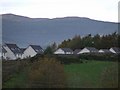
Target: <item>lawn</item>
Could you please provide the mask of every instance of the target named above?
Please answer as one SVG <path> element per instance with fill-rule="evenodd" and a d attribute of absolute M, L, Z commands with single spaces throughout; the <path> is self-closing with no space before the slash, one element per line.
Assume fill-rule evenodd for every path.
<path fill-rule="evenodd" d="M 104 68 L 108 68 L 115 64 L 115 62 L 101 61 L 88 61 L 87 63 L 83 63 L 75 64 L 64 65 L 64 70 L 67 77 L 67 87 L 72 88 L 97 88 L 101 87 L 101 81 L 100 83 L 101 77 L 102 72 L 106 69 Z M 14 74 L 12 78 L 9 80 L 5 82 L 3 87 L 6 88 L 26 88 L 27 86 L 26 87 L 27 79 L 27 72 L 28 68 L 25 69 L 21 72 Z"/>
<path fill-rule="evenodd" d="M 68 77 L 67 78 L 68 83 L 68 87 L 73 88 L 97 88 L 101 87 L 101 81 L 100 83 L 101 77 L 102 72 L 106 69 L 104 68 L 107 68 L 112 67 L 110 66 L 116 63 L 114 62 L 109 62 L 105 61 L 107 62 L 101 61 L 90 61 L 87 63 L 77 64 L 65 65 L 65 72 L 66 72 Z"/>

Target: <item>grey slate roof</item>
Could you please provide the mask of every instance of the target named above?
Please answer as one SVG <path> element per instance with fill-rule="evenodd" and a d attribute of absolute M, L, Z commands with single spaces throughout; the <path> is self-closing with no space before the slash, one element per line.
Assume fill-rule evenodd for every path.
<path fill-rule="evenodd" d="M 80 49 L 75 49 L 73 53 L 76 54 L 80 52 L 82 50 Z"/>
<path fill-rule="evenodd" d="M 93 47 L 85 47 L 91 52 L 98 52 L 98 49 L 97 49 Z"/>
<path fill-rule="evenodd" d="M 7 52 L 2 46 L 2 53 L 6 53 Z"/>
<path fill-rule="evenodd" d="M 20 48 L 22 52 L 23 53 L 26 49 L 27 48 Z"/>
<path fill-rule="evenodd" d="M 15 54 L 22 54 L 22 52 L 20 48 L 15 44 L 4 44 L 7 45 L 10 50 Z"/>
<path fill-rule="evenodd" d="M 42 50 L 41 46 L 37 45 L 30 45 L 35 51 L 35 52 L 39 54 L 39 53 L 43 53 L 43 48 Z"/>
<path fill-rule="evenodd" d="M 120 48 L 116 47 L 112 47 L 112 48 L 116 53 L 120 53 Z"/>
<path fill-rule="evenodd" d="M 111 51 L 107 49 L 99 49 L 105 52 L 103 53 L 111 53 Z"/>
<path fill-rule="evenodd" d="M 73 52 L 73 50 L 69 48 L 60 48 L 65 52 Z"/>

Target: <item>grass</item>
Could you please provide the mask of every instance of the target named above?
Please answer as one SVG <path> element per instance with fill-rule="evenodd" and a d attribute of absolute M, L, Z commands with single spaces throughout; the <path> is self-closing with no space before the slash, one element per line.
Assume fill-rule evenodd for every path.
<path fill-rule="evenodd" d="M 67 84 L 69 85 L 66 85 L 70 88 L 97 88 L 101 87 L 101 85 L 100 81 L 101 75 L 105 68 L 107 68 L 114 64 L 116 62 L 100 61 L 88 61 L 87 63 L 83 63 L 75 64 L 64 65 L 64 69 L 67 76 Z M 3 87 L 6 88 L 26 88 L 27 86 L 26 87 L 27 79 L 27 72 L 28 68 L 27 68 L 22 71 L 13 75 L 13 77 L 4 83 Z"/>
<path fill-rule="evenodd" d="M 102 71 L 103 73 L 104 69 L 109 67 L 114 63 L 116 62 L 112 62 L 96 61 L 92 61 L 87 63 L 77 64 L 65 65 L 65 72 L 67 73 L 68 79 L 67 77 L 68 83 L 68 87 L 71 88 L 97 88 L 101 87 L 101 82 L 100 82 Z"/>
<path fill-rule="evenodd" d="M 12 78 L 8 80 L 8 81 L 4 83 L 3 88 L 26 88 L 27 86 L 26 87 L 27 79 L 27 69 L 25 69 L 21 72 L 17 73 L 13 75 L 12 74 Z"/>

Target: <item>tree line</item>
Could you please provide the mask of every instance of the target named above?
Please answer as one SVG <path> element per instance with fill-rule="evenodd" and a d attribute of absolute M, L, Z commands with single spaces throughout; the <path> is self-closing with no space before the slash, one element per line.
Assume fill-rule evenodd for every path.
<path fill-rule="evenodd" d="M 91 34 L 85 35 L 87 36 L 82 37 L 79 35 L 75 35 L 72 39 L 64 40 L 60 45 L 59 43 L 58 48 L 66 48 L 64 47 L 70 48 L 74 50 L 74 49 L 78 49 L 86 47 L 94 47 L 98 49 L 102 49 L 100 48 L 104 49 L 105 47 L 105 49 L 113 47 L 119 47 L 120 43 L 119 40 L 120 42 L 120 34 L 119 34 L 116 32 L 114 32 L 114 33 L 106 35 L 102 35 L 102 36 L 98 34 L 97 34 L 93 36 Z"/>
<path fill-rule="evenodd" d="M 119 47 L 120 43 L 120 34 L 119 34 L 116 32 L 113 33 L 105 35 L 101 35 L 97 34 L 93 36 L 90 34 L 87 35 L 83 37 L 79 35 L 75 35 L 72 39 L 68 39 L 63 41 L 58 45 L 54 42 L 54 43 L 50 45 L 46 48 L 44 53 L 47 54 L 51 54 L 58 48 L 71 48 L 73 50 L 77 49 L 81 49 L 85 47 L 94 47 L 98 49 L 108 49 L 112 47 Z"/>

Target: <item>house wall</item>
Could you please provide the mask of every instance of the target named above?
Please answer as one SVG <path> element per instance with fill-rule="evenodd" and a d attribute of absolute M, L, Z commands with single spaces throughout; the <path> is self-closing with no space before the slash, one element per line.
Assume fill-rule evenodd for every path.
<path fill-rule="evenodd" d="M 31 57 L 35 56 L 37 54 L 31 46 L 29 46 L 24 52 L 22 57 L 24 58 Z"/>
<path fill-rule="evenodd" d="M 0 60 L 2 56 L 2 55 L 1 51 L 0 54 Z"/>
<path fill-rule="evenodd" d="M 90 51 L 86 48 L 85 48 L 81 50 L 78 54 L 86 53 L 90 53 Z"/>
<path fill-rule="evenodd" d="M 104 51 L 102 50 L 97 51 L 100 53 L 104 53 Z"/>
<path fill-rule="evenodd" d="M 58 50 L 53 53 L 55 54 L 65 54 L 65 53 L 62 49 L 58 49 Z"/>
<path fill-rule="evenodd" d="M 110 48 L 110 51 L 113 53 L 117 53 L 112 49 L 114 48 Z"/>
<path fill-rule="evenodd" d="M 16 56 L 15 54 L 16 58 L 21 58 L 22 60 L 22 54 L 16 54 Z"/>
<path fill-rule="evenodd" d="M 5 55 L 6 59 L 11 60 L 15 60 L 16 58 L 16 57 L 12 51 L 6 46 L 4 46 L 4 49 L 7 51 Z"/>
<path fill-rule="evenodd" d="M 73 52 L 65 52 L 65 54 L 73 54 Z"/>
<path fill-rule="evenodd" d="M 5 59 L 6 59 L 6 57 L 7 53 L 3 53 L 2 51 L 2 58 Z"/>

